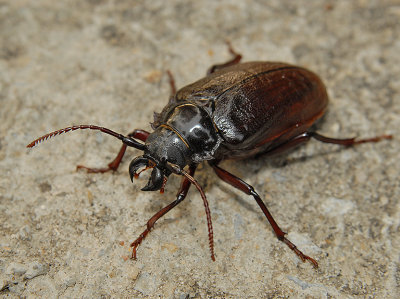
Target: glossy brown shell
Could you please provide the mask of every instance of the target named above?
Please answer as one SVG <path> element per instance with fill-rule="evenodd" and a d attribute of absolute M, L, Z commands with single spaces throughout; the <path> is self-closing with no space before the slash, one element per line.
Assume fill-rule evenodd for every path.
<path fill-rule="evenodd" d="M 328 103 L 328 98 L 325 86 L 317 75 L 306 69 L 288 64 L 271 62 L 248 62 L 225 68 L 193 83 L 179 90 L 172 101 L 178 103 L 186 101 L 194 101 L 208 108 L 216 128 L 224 140 L 215 155 L 215 159 L 242 158 L 269 151 L 293 137 L 305 132 L 312 124 L 324 114 Z"/>

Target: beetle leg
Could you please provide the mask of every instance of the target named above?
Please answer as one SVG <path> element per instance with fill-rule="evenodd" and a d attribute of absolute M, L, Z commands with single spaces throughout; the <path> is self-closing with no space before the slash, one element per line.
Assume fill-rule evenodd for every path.
<path fill-rule="evenodd" d="M 327 143 L 337 144 L 347 146 L 351 146 L 360 144 L 365 143 L 374 142 L 378 142 L 385 139 L 393 139 L 392 135 L 383 135 L 365 139 L 361 139 L 357 140 L 356 138 L 340 139 L 334 138 L 330 138 L 319 134 L 315 132 L 307 132 L 302 135 L 306 134 L 310 137 L 322 142 Z"/>
<path fill-rule="evenodd" d="M 81 165 L 77 165 L 77 170 L 80 169 L 84 169 L 89 173 L 104 173 L 110 171 L 116 171 L 118 168 L 121 162 L 126 150 L 127 146 L 128 145 L 124 144 L 121 147 L 119 152 L 113 161 L 108 164 L 107 167 L 101 168 L 91 168 Z M 141 140 L 141 141 L 145 142 L 147 138 L 150 133 L 146 131 L 137 129 L 132 132 L 132 133 L 128 134 L 128 137 L 130 137 Z"/>
<path fill-rule="evenodd" d="M 264 155 L 272 155 L 281 153 L 294 147 L 298 145 L 306 142 L 313 138 L 321 142 L 341 145 L 346 146 L 352 146 L 364 143 L 373 142 L 378 142 L 384 139 L 392 139 L 392 135 L 383 135 L 371 138 L 365 139 L 361 139 L 357 140 L 356 138 L 340 139 L 334 138 L 330 138 L 319 134 L 315 132 L 306 132 L 296 136 L 282 144 L 266 152 L 258 154 L 259 156 Z"/>
<path fill-rule="evenodd" d="M 174 76 L 172 74 L 170 70 L 167 70 L 167 74 L 169 79 L 170 89 L 171 87 L 170 98 L 170 102 L 171 100 L 174 96 L 175 95 L 177 90 L 176 88 Z"/>
<path fill-rule="evenodd" d="M 283 242 L 291 249 L 301 258 L 303 262 L 309 260 L 315 268 L 319 267 L 317 261 L 310 257 L 304 254 L 291 242 L 285 237 L 286 232 L 283 232 L 274 219 L 264 203 L 253 187 L 237 177 L 216 165 L 217 164 L 210 163 L 219 178 L 236 188 L 249 195 L 253 196 L 259 206 L 268 220 L 274 231 L 278 239 Z"/>
<path fill-rule="evenodd" d="M 157 220 L 159 219 L 176 206 L 185 199 L 191 184 L 188 179 L 184 177 L 181 184 L 179 191 L 178 191 L 176 200 L 172 202 L 154 215 L 148 220 L 146 229 L 143 231 L 135 241 L 131 243 L 132 251 L 132 259 L 136 259 L 136 252 L 137 248 L 142 242 L 146 237 L 150 231 L 154 226 Z M 191 165 L 188 172 L 192 177 L 196 169 L 197 165 Z"/>
<path fill-rule="evenodd" d="M 210 67 L 207 72 L 207 75 L 209 75 L 213 73 L 218 70 L 222 69 L 226 67 L 234 65 L 239 63 L 242 57 L 242 55 L 236 52 L 229 41 L 226 41 L 227 46 L 228 44 L 228 49 L 230 53 L 233 57 L 232 59 L 226 62 L 221 64 L 217 64 Z"/>

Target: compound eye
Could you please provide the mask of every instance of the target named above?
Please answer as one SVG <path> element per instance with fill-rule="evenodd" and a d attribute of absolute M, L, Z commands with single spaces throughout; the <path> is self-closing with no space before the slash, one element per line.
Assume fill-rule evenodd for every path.
<path fill-rule="evenodd" d="M 151 175 L 148 182 L 146 186 L 141 189 L 143 191 L 153 191 L 160 190 L 163 185 L 164 177 L 163 173 L 162 172 L 158 167 L 154 167 L 152 171 Z"/>

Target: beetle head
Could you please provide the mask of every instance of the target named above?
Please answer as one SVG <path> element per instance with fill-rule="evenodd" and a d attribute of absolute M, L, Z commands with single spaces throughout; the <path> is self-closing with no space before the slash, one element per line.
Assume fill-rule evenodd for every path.
<path fill-rule="evenodd" d="M 148 136 L 145 144 L 144 155 L 136 158 L 130 163 L 129 170 L 131 180 L 138 177 L 141 172 L 151 168 L 152 172 L 147 185 L 140 190 L 145 191 L 151 191 L 162 190 L 171 172 L 167 164 L 173 164 L 182 169 L 188 164 L 189 149 L 183 140 L 173 131 L 169 128 L 161 126 Z"/>
<path fill-rule="evenodd" d="M 52 132 L 38 138 L 26 146 L 30 148 L 45 140 L 61 134 L 81 129 L 86 129 L 97 130 L 117 138 L 123 142 L 127 146 L 132 147 L 144 151 L 144 155 L 136 158 L 130 163 L 129 171 L 131 178 L 138 177 L 141 172 L 147 169 L 151 168 L 152 172 L 147 185 L 141 190 L 146 191 L 164 190 L 163 189 L 169 175 L 173 173 L 180 175 L 185 175 L 183 169 L 188 163 L 189 149 L 183 140 L 173 131 L 162 126 L 159 127 L 152 133 L 148 137 L 145 144 L 138 142 L 133 137 L 123 135 L 106 128 L 93 125 L 79 125 L 66 128 Z M 139 168 L 145 168 L 138 172 Z"/>
<path fill-rule="evenodd" d="M 156 163 L 151 157 L 143 155 L 135 158 L 130 164 L 129 169 L 129 173 L 132 182 L 133 178 L 137 178 L 141 172 L 148 169 L 152 169 L 152 171 L 148 182 L 146 186 L 141 189 L 143 191 L 154 191 L 162 189 L 164 186 L 168 177 L 172 173 L 161 163 Z M 143 169 L 141 170 L 138 172 L 139 169 Z"/>

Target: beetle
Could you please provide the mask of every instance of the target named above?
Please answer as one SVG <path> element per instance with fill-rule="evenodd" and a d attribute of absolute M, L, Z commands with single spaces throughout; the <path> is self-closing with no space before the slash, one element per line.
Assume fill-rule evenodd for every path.
<path fill-rule="evenodd" d="M 123 144 L 116 158 L 104 168 L 90 168 L 80 165 L 76 166 L 89 172 L 100 173 L 117 170 L 128 146 L 143 151 L 143 155 L 134 158 L 129 165 L 129 172 L 132 182 L 143 170 L 152 169 L 148 182 L 141 191 L 163 191 L 168 178 L 171 174 L 182 175 L 182 182 L 175 200 L 155 214 L 148 220 L 146 228 L 132 244 L 132 258 L 136 260 L 136 250 L 159 219 L 185 199 L 189 189 L 192 184 L 197 188 L 203 200 L 207 218 L 209 244 L 212 260 L 215 261 L 211 215 L 206 197 L 203 190 L 193 176 L 198 165 L 206 160 L 220 179 L 248 195 L 253 197 L 272 227 L 278 239 L 286 244 L 303 262 L 309 260 L 316 269 L 318 265 L 316 260 L 304 254 L 290 241 L 285 237 L 286 233 L 279 227 L 261 198 L 252 186 L 219 166 L 220 161 L 230 159 L 246 159 L 254 156 L 279 154 L 313 139 L 321 142 L 349 146 L 370 142 L 377 142 L 383 139 L 391 139 L 392 135 L 384 135 L 372 138 L 357 140 L 353 138 L 342 139 L 326 137 L 309 128 L 325 114 L 328 103 L 328 97 L 326 89 L 320 78 L 314 73 L 304 68 L 286 63 L 272 62 L 254 62 L 240 63 L 241 57 L 228 42 L 229 50 L 233 58 L 225 63 L 212 66 L 205 77 L 177 91 L 174 79 L 168 70 L 168 74 L 171 88 L 171 95 L 168 103 L 159 114 L 154 112 L 153 133 L 138 129 L 125 136 L 106 128 L 93 125 L 79 125 L 69 127 L 49 133 L 31 142 L 27 147 L 31 148 L 44 140 L 63 133 L 80 129 L 98 130 L 121 140 Z"/>

